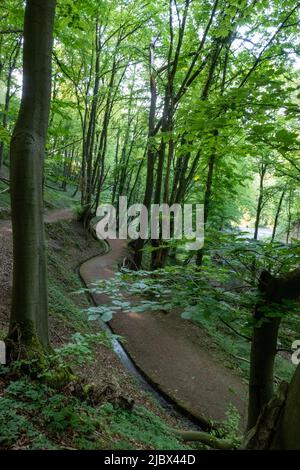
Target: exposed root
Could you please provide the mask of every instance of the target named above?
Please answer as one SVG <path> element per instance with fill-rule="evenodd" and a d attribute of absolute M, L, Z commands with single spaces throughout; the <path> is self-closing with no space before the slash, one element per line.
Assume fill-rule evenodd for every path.
<path fill-rule="evenodd" d="M 196 441 L 200 442 L 205 445 L 215 449 L 224 450 L 232 450 L 236 449 L 239 445 L 239 441 L 234 441 L 227 439 L 222 439 L 218 438 L 211 434 L 203 432 L 193 431 L 186 431 L 176 430 L 172 429 L 172 432 L 183 440 L 186 441 Z"/>

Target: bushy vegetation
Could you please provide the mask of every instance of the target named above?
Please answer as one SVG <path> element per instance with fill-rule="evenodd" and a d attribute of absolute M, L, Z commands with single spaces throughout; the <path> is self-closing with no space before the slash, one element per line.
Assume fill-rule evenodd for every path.
<path fill-rule="evenodd" d="M 245 378 L 249 378 L 250 349 L 253 326 L 259 326 L 253 317 L 253 313 L 260 296 L 257 287 L 261 273 L 266 270 L 277 276 L 290 271 L 299 265 L 300 245 L 296 241 L 289 245 L 277 242 L 255 241 L 248 239 L 241 233 L 225 233 L 215 232 L 207 238 L 204 262 L 200 269 L 195 263 L 185 264 L 187 253 L 178 246 L 178 262 L 155 272 L 142 270 L 134 271 L 124 268 L 112 279 L 100 282 L 95 288 L 96 292 L 109 294 L 113 299 L 111 305 L 89 308 L 88 312 L 91 319 L 101 317 L 104 321 L 108 321 L 121 310 L 138 312 L 151 311 L 161 311 L 170 312 L 180 307 L 182 320 L 195 322 L 207 331 L 211 337 L 213 353 L 224 359 L 229 367 L 234 367 L 242 372 Z M 297 301 L 287 301 L 271 304 L 265 310 L 266 318 L 283 317 L 278 346 L 279 352 L 276 359 L 276 381 L 281 379 L 290 380 L 295 368 L 290 359 L 292 342 L 300 335 L 300 326 Z M 280 355 L 280 350 L 284 351 L 286 356 Z"/>
<path fill-rule="evenodd" d="M 111 335 L 104 331 L 96 324 L 99 331 L 95 333 L 95 325 L 86 321 L 87 316 L 84 310 L 89 303 L 87 296 L 75 294 L 81 287 L 75 264 L 68 251 L 77 248 L 84 258 L 86 247 L 95 244 L 95 252 L 101 252 L 102 246 L 100 242 L 94 242 L 91 236 L 78 234 L 67 222 L 61 222 L 47 225 L 47 232 L 50 243 L 48 247 L 49 287 L 49 305 L 51 321 L 59 322 L 60 328 L 64 333 L 64 337 L 59 339 L 65 341 L 44 359 L 41 370 L 39 360 L 21 361 L 16 362 L 10 367 L 0 367 L 0 449 L 132 449 L 136 448 L 167 449 L 182 449 L 189 448 L 174 436 L 165 421 L 153 412 L 141 405 L 126 408 L 126 400 L 120 406 L 113 401 L 109 402 L 103 397 L 92 398 L 94 391 L 94 385 L 81 381 L 76 373 L 83 366 L 92 365 L 95 361 L 95 352 L 100 345 L 111 349 Z M 1 339 L 5 338 L 5 332 L 1 330 Z"/>
<path fill-rule="evenodd" d="M 19 364 L 15 364 L 13 372 L 1 369 L 0 382 L 1 388 L 0 411 L 0 426 L 1 430 L 0 445 L 1 449 L 130 449 L 138 448 L 161 449 L 185 449 L 189 448 L 175 438 L 162 419 L 142 406 L 138 406 L 132 410 L 122 409 L 110 403 L 101 403 L 95 404 L 81 396 L 76 396 L 76 385 L 69 384 L 63 389 L 57 389 L 43 383 L 39 380 L 32 380 L 26 376 L 17 376 L 15 371 Z"/>
<path fill-rule="evenodd" d="M 211 351 L 249 380 L 248 430 L 254 433 L 246 445 L 250 448 L 270 448 L 273 437 L 284 436 L 284 443 L 275 442 L 275 448 L 300 446 L 300 408 L 297 398 L 300 386 L 300 366 L 296 369 L 288 391 L 284 383 L 275 402 L 273 384 L 290 378 L 295 369 L 286 359 L 295 335 L 299 335 L 300 233 L 299 181 L 300 177 L 299 100 L 299 4 L 291 0 L 172 0 L 165 2 L 130 0 L 42 0 L 2 0 L 0 18 L 0 219 L 12 217 L 14 258 L 11 312 L 7 339 L 12 367 L 3 372 L 0 423 L 8 422 L 2 442 L 4 447 L 51 448 L 57 446 L 71 448 L 99 448 L 106 446 L 167 448 L 181 446 L 159 418 L 144 409 L 105 400 L 93 402 L 85 386 L 79 384 L 72 368 L 92 359 L 92 345 L 109 347 L 107 334 L 92 332 L 99 318 L 107 322 L 120 312 L 164 311 L 167 315 L 179 309 L 185 326 L 205 329 L 212 341 Z M 188 250 L 187 241 L 165 240 L 162 222 L 168 223 L 172 240 L 180 223 L 171 212 L 158 218 L 158 237 L 143 231 L 135 218 L 136 237 L 131 233 L 130 255 L 119 261 L 123 271 L 92 290 L 110 295 L 111 304 L 95 306 L 83 296 L 74 298 L 70 291 L 84 292 L 76 272 L 81 252 L 91 254 L 88 244 L 73 236 L 68 258 L 63 248 L 70 243 L 63 224 L 46 230 L 53 238 L 49 244 L 47 276 L 44 224 L 45 209 L 73 208 L 87 233 L 102 201 L 117 206 L 115 219 L 120 222 L 119 197 L 127 196 L 128 205 L 143 203 L 144 209 L 160 206 L 187 205 L 202 204 L 205 244 L 194 253 Z M 236 417 L 232 409 L 220 435 L 203 437 L 203 441 L 218 448 L 236 448 Z M 50 351 L 50 335 L 60 343 L 60 350 Z M 294 406 L 299 418 L 295 425 Z M 60 326 L 62 337 L 54 328 Z"/>

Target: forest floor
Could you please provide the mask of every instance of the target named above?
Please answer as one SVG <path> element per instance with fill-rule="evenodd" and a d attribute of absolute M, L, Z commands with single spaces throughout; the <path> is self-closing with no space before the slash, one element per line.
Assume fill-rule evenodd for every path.
<path fill-rule="evenodd" d="M 110 325 L 115 333 L 121 336 L 124 348 L 133 361 L 154 386 L 191 414 L 201 420 L 221 421 L 230 416 L 230 404 L 234 405 L 241 417 L 240 429 L 245 426 L 247 382 L 247 374 L 241 373 L 228 355 L 223 354 L 215 337 L 206 327 L 181 318 L 179 311 L 167 312 L 117 313 Z M 79 272 L 87 285 L 94 281 L 111 278 L 118 269 L 118 263 L 128 254 L 125 241 L 111 240 L 111 250 L 107 252 L 103 244 L 92 237 L 75 218 L 73 211 L 69 208 L 56 207 L 45 214 L 48 256 L 50 320 L 51 343 L 58 349 L 72 342 L 75 333 L 90 334 L 100 331 L 99 322 L 88 320 L 84 310 L 93 305 L 85 294 L 75 295 L 82 287 L 79 277 Z M 103 444 L 108 448 L 113 445 L 117 448 L 150 448 L 166 448 L 182 448 L 183 444 L 177 441 L 167 433 L 166 426 L 186 428 L 186 424 L 161 407 L 151 395 L 143 390 L 138 382 L 124 366 L 111 347 L 101 343 L 93 348 L 94 360 L 76 368 L 77 374 L 87 382 L 94 384 L 105 402 L 119 397 L 134 401 L 136 408 L 141 407 L 146 421 L 141 422 L 140 415 L 124 412 L 110 412 L 110 418 L 104 417 L 109 427 L 119 429 L 104 440 L 109 439 L 110 443 Z M 7 332 L 11 297 L 12 253 L 12 230 L 10 220 L 0 220 L 0 339 L 4 339 Z M 109 298 L 93 294 L 95 303 L 109 302 Z M 140 430 L 146 425 L 151 428 L 143 435 Z M 129 437 L 129 423 L 133 432 Z M 222 343 L 226 336 L 221 336 Z"/>
<path fill-rule="evenodd" d="M 183 321 L 180 316 L 180 312 L 174 311 L 168 313 L 158 312 L 127 313 L 121 311 L 115 315 L 110 324 L 115 333 L 125 338 L 124 347 L 136 365 L 154 385 L 181 407 L 203 422 L 208 421 L 219 422 L 224 420 L 227 412 L 232 405 L 236 407 L 241 417 L 241 428 L 245 427 L 247 386 L 241 376 L 228 368 L 216 357 L 214 344 L 211 337 L 205 330 L 189 321 Z M 82 264 L 80 268 L 80 273 L 86 284 L 91 287 L 94 282 L 112 277 L 117 269 L 118 263 L 128 254 L 125 240 L 110 240 L 111 251 L 103 255 L 91 258 Z M 103 294 L 92 293 L 95 303 L 100 304 L 109 302 L 109 298 Z"/>
<path fill-rule="evenodd" d="M 52 345 L 58 347 L 68 342 L 74 332 L 82 329 L 82 324 L 88 325 L 87 331 L 94 332 L 98 322 L 86 322 L 86 316 L 81 309 L 87 308 L 91 304 L 84 294 L 78 295 L 74 292 L 82 288 L 80 281 L 72 283 L 77 275 L 79 264 L 89 257 L 99 255 L 105 248 L 85 232 L 80 223 L 75 220 L 72 211 L 68 209 L 57 209 L 46 213 L 45 218 L 48 243 L 49 258 L 48 262 L 49 272 L 50 320 L 50 332 Z M 113 388 L 121 389 L 124 395 L 128 394 L 136 400 L 144 403 L 149 399 L 144 393 L 137 390 L 135 380 L 131 378 L 130 373 L 126 371 L 116 355 L 111 349 L 101 345 L 95 352 L 95 364 L 85 365 L 79 373 L 98 386 L 105 388 L 108 384 Z M 11 222 L 7 220 L 0 220 L 0 254 L 1 258 L 0 275 L 0 340 L 7 332 L 11 299 L 12 277 L 12 253 Z M 72 320 L 72 311 L 65 312 L 66 305 L 59 304 L 62 292 L 57 289 L 60 282 L 67 290 L 76 307 Z M 66 238 L 66 229 L 72 232 L 68 241 Z M 72 276 L 66 276 L 68 269 Z M 153 406 L 152 400 L 147 404 Z M 79 313 L 83 318 L 78 318 Z M 58 264 L 60 260 L 62 267 Z"/>
<path fill-rule="evenodd" d="M 159 315 L 150 319 L 150 324 L 143 324 L 142 332 L 136 321 L 137 333 L 132 339 L 132 347 L 126 346 L 129 353 L 137 364 L 155 385 L 186 409 L 196 415 L 223 419 L 226 401 L 236 403 L 239 379 L 232 374 L 231 389 L 236 391 L 229 392 L 226 388 L 229 383 L 230 371 L 209 356 L 203 344 L 199 350 L 200 338 L 189 334 L 183 322 L 174 316 L 169 323 L 171 338 L 166 340 L 168 326 L 163 333 L 164 318 L 159 319 Z M 70 343 L 75 333 L 88 334 L 99 331 L 99 322 L 87 322 L 84 310 L 92 305 L 84 294 L 75 296 L 74 292 L 82 287 L 78 275 L 79 265 L 83 276 L 85 267 L 95 264 L 89 276 L 99 278 L 99 271 L 104 277 L 112 275 L 126 248 L 119 244 L 108 253 L 104 253 L 104 246 L 84 231 L 81 224 L 75 220 L 71 209 L 53 209 L 45 214 L 48 255 L 50 322 L 51 343 L 56 348 L 61 348 Z M 76 368 L 76 373 L 87 382 L 94 384 L 106 403 L 121 397 L 134 402 L 135 408 L 142 411 L 143 418 L 127 411 L 110 412 L 110 418 L 102 417 L 111 429 L 117 428 L 110 436 L 101 436 L 104 441 L 111 441 L 103 445 L 109 448 L 187 448 L 167 432 L 167 426 L 186 428 L 186 423 L 162 408 L 151 395 L 140 388 L 136 380 L 125 368 L 113 350 L 105 344 L 98 344 L 93 350 L 94 360 Z M 4 339 L 7 333 L 10 308 L 12 277 L 12 235 L 11 222 L 7 220 L 0 220 L 0 255 L 1 259 L 0 276 L 0 339 Z M 134 352 L 138 342 L 150 346 L 150 339 L 155 333 L 156 338 L 147 354 L 154 354 L 153 366 L 159 356 L 160 361 L 152 372 L 145 361 L 146 357 L 145 352 L 138 358 Z M 19 436 L 10 443 L 7 448 L 51 447 L 48 441 L 44 444 L 35 443 L 28 444 L 30 438 L 24 437 L 23 428 Z M 180 345 L 182 340 L 192 342 L 189 356 L 178 360 L 178 354 L 182 354 Z M 180 376 L 182 362 L 190 373 L 190 360 L 195 366 L 198 362 L 197 377 L 187 374 Z M 216 379 L 220 381 L 225 373 L 224 389 L 221 393 L 221 382 L 219 382 L 219 391 L 211 398 Z M 165 356 L 166 362 L 162 360 L 163 351 L 157 355 L 162 339 L 170 351 Z M 190 404 L 187 397 L 181 398 L 183 391 L 189 389 L 193 392 L 194 398 Z M 10 425 L 15 429 L 15 416 L 5 417 L 9 433 Z M 168 375 L 169 385 L 162 381 L 162 376 L 166 371 L 166 366 L 171 370 Z M 70 445 L 68 432 L 61 446 Z M 218 414 L 210 415 L 209 410 L 216 407 Z M 204 408 L 196 407 L 196 402 L 208 405 Z M 184 382 L 187 378 L 190 382 L 183 388 Z M 210 368 L 211 376 L 207 375 Z M 195 390 L 201 384 L 199 391 Z M 12 407 L 17 406 L 14 401 Z M 36 434 L 40 435 L 40 428 Z M 157 342 L 159 335 L 161 340 Z"/>
<path fill-rule="evenodd" d="M 211 336 L 203 328 L 181 319 L 179 312 L 173 311 L 172 313 L 152 312 L 118 314 L 111 323 L 112 331 L 125 338 L 124 347 L 136 365 L 154 385 L 181 407 L 200 420 L 223 421 L 226 417 L 226 412 L 232 403 L 237 409 L 241 417 L 241 427 L 245 425 L 247 387 L 245 381 L 236 373 L 225 366 L 216 358 Z M 79 255 L 78 249 L 57 240 L 57 233 L 48 240 L 49 245 L 57 251 L 67 252 L 70 260 L 84 261 L 80 268 L 80 273 L 86 284 L 113 276 L 119 262 L 127 253 L 126 242 L 119 240 L 111 240 L 111 249 L 108 253 L 99 255 L 99 243 L 94 241 L 92 252 L 86 245 Z M 7 326 L 8 313 L 10 308 L 12 261 L 11 226 L 10 220 L 0 220 L 0 253 L 2 261 L 0 271 L 1 298 L 0 313 L 0 325 Z M 70 221 L 69 228 L 82 237 L 80 224 L 74 221 L 70 222 L 74 217 L 72 210 L 68 208 L 48 210 L 45 215 L 45 222 L 49 226 L 60 221 Z M 105 368 L 98 368 L 101 372 L 100 376 L 92 370 L 85 370 L 99 384 L 102 380 L 101 375 L 111 376 L 111 361 L 106 362 Z M 61 336 L 60 328 L 66 328 L 62 320 L 57 332 L 56 318 L 55 328 L 51 329 L 52 342 L 57 345 L 65 341 Z M 99 304 L 109 300 L 93 293 L 95 302 Z M 75 268 L 72 261 L 71 270 Z"/>
<path fill-rule="evenodd" d="M 3 382 L 0 372 L 0 448 L 20 449 L 35 448 L 96 448 L 121 449 L 189 449 L 168 431 L 169 427 L 186 428 L 186 424 L 163 408 L 150 394 L 141 389 L 139 383 L 124 366 L 116 355 L 108 341 L 100 341 L 93 345 L 93 356 L 91 360 L 84 357 L 81 364 L 70 365 L 84 382 L 95 385 L 100 402 L 100 407 L 96 407 L 97 418 L 100 422 L 100 431 L 91 431 L 94 425 L 94 407 L 86 403 L 77 404 L 69 394 L 64 392 L 56 397 L 65 409 L 59 410 L 45 395 L 38 384 L 26 384 L 26 393 L 23 389 L 23 379 L 12 382 Z M 104 252 L 104 246 L 83 229 L 82 225 L 74 219 L 72 211 L 68 209 L 55 209 L 46 213 L 46 235 L 48 248 L 49 318 L 51 345 L 58 350 L 74 343 L 74 335 L 79 334 L 83 336 L 98 333 L 100 329 L 97 321 L 88 322 L 85 310 L 93 304 L 84 293 L 75 293 L 83 287 L 78 274 L 79 265 L 87 259 Z M 7 220 L 0 220 L 0 340 L 4 339 L 8 330 L 11 297 L 12 275 L 12 239 L 11 222 Z M 27 392 L 35 397 L 32 407 L 30 422 L 24 423 L 24 419 L 28 420 L 27 411 L 24 418 L 24 407 L 28 401 Z M 118 400 L 134 404 L 134 412 L 114 405 Z M 52 416 L 50 424 L 48 414 L 45 418 L 45 424 L 41 423 L 44 408 Z M 23 392 L 20 398 L 15 394 L 18 387 Z M 61 419 L 62 415 L 66 428 L 62 428 Z M 77 430 L 76 420 L 80 422 Z"/>

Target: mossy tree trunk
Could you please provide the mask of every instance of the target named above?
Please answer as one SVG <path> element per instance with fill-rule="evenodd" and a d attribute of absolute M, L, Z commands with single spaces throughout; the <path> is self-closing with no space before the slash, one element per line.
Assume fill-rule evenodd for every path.
<path fill-rule="evenodd" d="M 256 423 L 262 407 L 272 398 L 273 394 L 274 361 L 276 354 L 278 331 L 280 323 L 280 318 L 273 318 L 265 320 L 267 321 L 259 326 L 255 326 L 253 332 L 250 361 L 249 397 L 248 412 L 248 420 L 247 429 L 252 428 Z M 262 318 L 258 310 L 256 316 L 257 320 Z"/>
<path fill-rule="evenodd" d="M 31 356 L 33 352 L 46 350 L 49 346 L 47 291 L 46 258 L 44 232 L 42 183 L 43 183 L 43 167 L 45 144 L 47 133 L 51 91 L 51 62 L 55 0 L 27 0 L 25 9 L 23 63 L 23 88 L 21 105 L 16 125 L 13 132 L 10 149 L 11 167 L 11 198 L 14 256 L 12 305 L 9 334 L 7 340 L 11 358 Z"/>

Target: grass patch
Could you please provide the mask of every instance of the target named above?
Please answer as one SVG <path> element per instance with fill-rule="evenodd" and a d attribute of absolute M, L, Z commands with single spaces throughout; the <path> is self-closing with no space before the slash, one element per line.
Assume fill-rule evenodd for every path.
<path fill-rule="evenodd" d="M 45 207 L 49 209 L 65 208 L 68 207 L 73 208 L 78 202 L 80 194 L 79 193 L 73 198 L 74 188 L 69 186 L 66 191 L 63 191 L 58 189 L 50 188 L 49 186 L 45 186 L 44 191 L 44 195 Z"/>
<path fill-rule="evenodd" d="M 101 406 L 101 416 L 104 421 L 109 434 L 114 439 L 114 449 L 135 449 L 140 447 L 145 448 L 161 450 L 167 450 L 190 449 L 191 447 L 185 445 L 177 439 L 174 436 L 163 420 L 142 406 L 136 407 L 132 413 L 125 410 L 116 409 L 109 403 Z"/>

